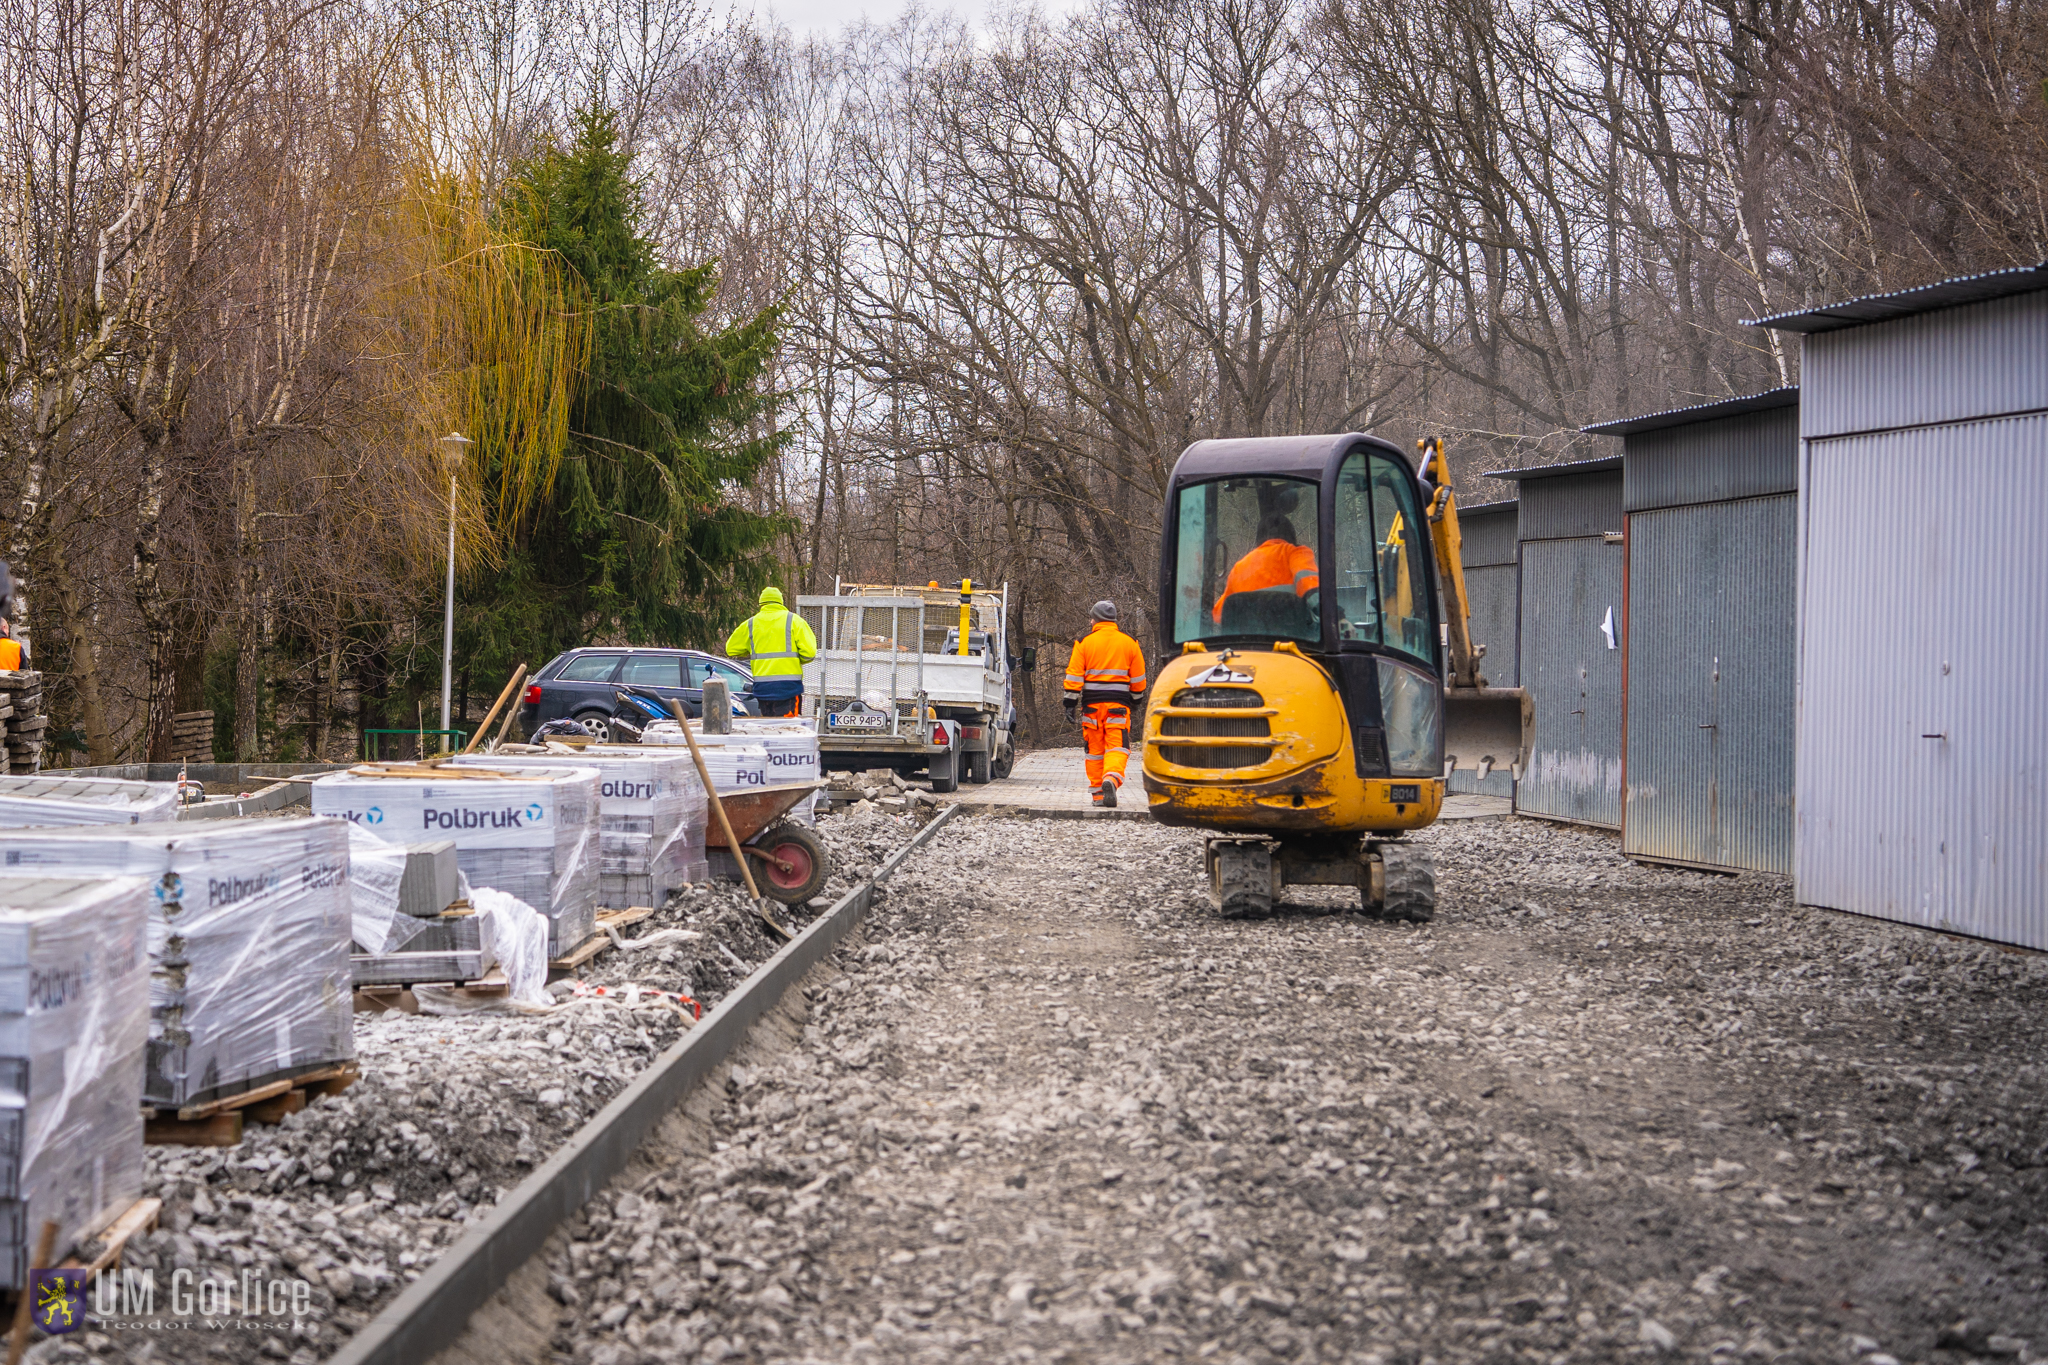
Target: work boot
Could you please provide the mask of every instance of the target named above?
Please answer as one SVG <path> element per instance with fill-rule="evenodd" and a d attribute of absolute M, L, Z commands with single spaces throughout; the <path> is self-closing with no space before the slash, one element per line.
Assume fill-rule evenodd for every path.
<path fill-rule="evenodd" d="M 1108 809 L 1116 808 L 1118 784 L 1106 778 L 1099 792 L 1097 804 Z"/>

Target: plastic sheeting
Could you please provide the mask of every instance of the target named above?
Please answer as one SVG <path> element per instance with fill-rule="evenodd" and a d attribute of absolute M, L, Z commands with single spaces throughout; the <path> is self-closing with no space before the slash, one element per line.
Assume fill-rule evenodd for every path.
<path fill-rule="evenodd" d="M 37 1235 L 46 1219 L 59 1223 L 58 1255 L 102 1229 L 141 1196 L 144 1160 L 140 1095 L 148 1030 L 150 879 L 140 877 L 83 878 L 0 877 L 0 1285 L 23 1286 Z"/>
<path fill-rule="evenodd" d="M 550 924 L 550 954 L 560 957 L 581 945 L 594 932 L 599 870 L 598 835 L 599 775 L 592 766 L 526 766 L 492 762 L 468 777 L 433 778 L 373 775 L 359 769 L 325 775 L 309 784 L 314 815 L 340 816 L 392 841 L 451 840 L 456 844 L 458 866 L 473 886 L 505 891 L 539 910 Z"/>
<path fill-rule="evenodd" d="M 615 908 L 661 904 L 672 890 L 709 878 L 704 836 L 708 801 L 691 757 L 664 749 L 615 745 L 585 747 L 575 754 L 521 755 L 517 761 L 535 766 L 595 768 L 599 775 L 599 905 Z M 494 768 L 504 762 L 481 755 L 453 760 L 457 765 Z"/>
<path fill-rule="evenodd" d="M 387 843 L 358 824 L 349 824 L 350 898 L 353 941 L 361 952 L 375 954 L 396 952 L 417 936 L 426 921 L 400 912 L 400 890 L 406 870 L 408 851 L 404 846 Z"/>
<path fill-rule="evenodd" d="M 79 830 L 0 830 L 0 871 L 62 876 L 147 876 L 155 886 L 149 928 L 150 977 L 148 1066 L 141 1099 L 152 1106 L 180 1107 L 239 1092 L 279 1075 L 353 1058 L 348 831 L 334 820 L 299 818 Z"/>
<path fill-rule="evenodd" d="M 175 821 L 177 810 L 177 784 L 94 778 L 66 778 L 52 775 L 0 776 L 0 827 L 29 827 L 151 824 Z"/>

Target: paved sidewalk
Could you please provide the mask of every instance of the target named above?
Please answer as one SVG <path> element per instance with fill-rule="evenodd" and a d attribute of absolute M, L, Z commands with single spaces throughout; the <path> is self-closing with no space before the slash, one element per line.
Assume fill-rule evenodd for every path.
<path fill-rule="evenodd" d="M 979 812 L 1013 815 L 1043 815 L 1066 818 L 1149 819 L 1139 771 L 1139 754 L 1134 751 L 1126 784 L 1120 796 L 1124 804 L 1114 811 L 1094 808 L 1083 765 L 1084 750 L 1077 747 L 1031 751 L 1019 757 L 1009 778 L 984 785 L 963 784 L 957 792 L 931 797 L 940 804 L 961 804 Z M 1441 819 L 1470 819 L 1510 816 L 1512 804 L 1505 798 L 1457 794 L 1447 797 Z"/>

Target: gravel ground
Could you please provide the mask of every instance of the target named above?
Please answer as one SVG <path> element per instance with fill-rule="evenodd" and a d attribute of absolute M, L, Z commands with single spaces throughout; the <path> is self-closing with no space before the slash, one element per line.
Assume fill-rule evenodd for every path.
<path fill-rule="evenodd" d="M 2034 1360 L 2048 1353 L 2048 1065 L 2048 959 L 1792 905 L 1783 878 L 1719 877 L 1628 864 L 1608 836 L 1504 819 L 1446 824 L 1420 837 L 1440 854 L 1440 917 L 1422 929 L 1347 914 L 1336 890 L 1301 889 L 1269 920 L 1221 923 L 1206 908 L 1196 836 L 1142 824 L 981 818 L 958 822 L 901 871 L 864 931 L 806 984 L 807 1018 L 792 1046 L 730 1070 L 694 1129 L 642 1154 L 651 1166 L 594 1201 L 544 1259 L 554 1360 L 629 1365 L 658 1361 L 1129 1361 L 1582 1362 L 1662 1358 L 1835 1362 Z"/>
<path fill-rule="evenodd" d="M 327 1355 L 653 1060 L 685 1027 L 683 1007 L 661 997 L 631 994 L 630 984 L 693 995 L 707 1010 L 782 944 L 753 914 L 738 883 L 716 882 L 691 888 L 625 934 L 634 939 L 668 928 L 697 935 L 643 950 L 603 953 L 580 978 L 608 995 L 566 998 L 548 1013 L 454 1017 L 365 1012 L 354 1017 L 361 1080 L 339 1096 L 321 1099 L 275 1126 L 246 1125 L 243 1144 L 231 1149 L 147 1148 L 146 1191 L 166 1200 L 159 1232 L 130 1241 L 126 1266 L 156 1271 L 159 1313 L 166 1313 L 171 1271 L 181 1267 L 217 1279 L 302 1277 L 315 1285 L 312 1313 L 297 1332 L 229 1330 L 216 1332 L 90 1331 L 38 1344 L 35 1360 L 315 1360 Z M 835 898 L 913 835 L 924 819 L 868 809 L 822 818 L 817 829 L 834 855 L 826 897 Z M 785 916 L 793 928 L 807 924 L 816 912 L 799 908 Z"/>

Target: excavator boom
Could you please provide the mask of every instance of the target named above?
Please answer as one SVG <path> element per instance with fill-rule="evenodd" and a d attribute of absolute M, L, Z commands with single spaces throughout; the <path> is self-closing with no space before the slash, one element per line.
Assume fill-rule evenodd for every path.
<path fill-rule="evenodd" d="M 1427 515 L 1431 523 L 1448 644 L 1444 721 L 1446 773 L 1458 767 L 1473 768 L 1483 779 L 1494 767 L 1507 766 L 1518 780 L 1534 747 L 1534 707 L 1525 689 L 1491 687 L 1478 668 L 1486 647 L 1473 641 L 1470 629 L 1470 605 L 1462 559 L 1462 538 L 1452 477 L 1440 437 L 1417 441 L 1423 455 L 1419 476 L 1430 499 Z"/>

